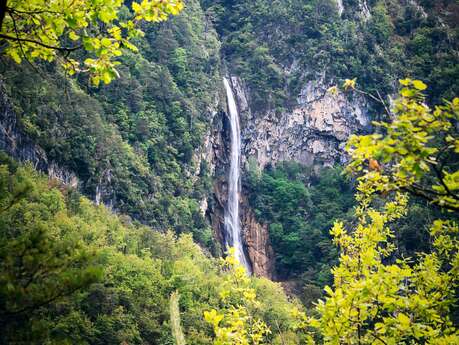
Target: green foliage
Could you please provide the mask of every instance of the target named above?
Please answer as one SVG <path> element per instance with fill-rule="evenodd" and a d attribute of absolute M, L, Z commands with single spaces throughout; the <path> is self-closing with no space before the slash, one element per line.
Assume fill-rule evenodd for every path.
<path fill-rule="evenodd" d="M 28 135 L 45 150 L 50 160 L 75 173 L 80 180 L 83 193 L 94 198 L 100 191 L 101 201 L 132 217 L 158 229 L 174 229 L 177 233 L 191 232 L 200 243 L 211 247 L 211 231 L 200 210 L 199 203 L 211 190 L 209 173 L 204 163 L 199 162 L 202 139 L 210 124 L 209 110 L 214 106 L 214 90 L 220 86 L 218 44 L 215 32 L 207 27 L 204 15 L 197 1 L 189 1 L 180 16 L 171 18 L 166 25 L 145 26 L 145 37 L 135 39 L 140 50 L 138 54 L 127 52 L 117 59 L 123 63 L 117 67 L 120 77 L 105 87 L 97 89 L 88 86 L 88 79 L 82 74 L 78 80 L 68 80 L 55 65 L 36 64 L 39 74 L 26 64 L 16 65 L 3 58 L 2 73 L 9 98 L 14 102 L 16 112 Z"/>
<path fill-rule="evenodd" d="M 222 263 L 223 269 L 230 270 L 220 291 L 220 296 L 225 307 L 224 312 L 219 314 L 215 309 L 204 312 L 204 317 L 206 321 L 212 325 L 215 334 L 214 345 L 230 345 L 234 344 L 247 345 L 254 345 L 263 344 L 265 337 L 271 332 L 265 322 L 255 317 L 254 314 L 259 304 L 256 300 L 256 293 L 254 289 L 250 287 L 250 280 L 244 268 L 237 261 L 234 248 L 230 248 L 228 257 Z"/>
<path fill-rule="evenodd" d="M 103 206 L 96 206 L 67 187 L 38 174 L 29 166 L 19 166 L 1 156 L 0 169 L 0 229 L 1 233 L 0 242 L 0 343 L 56 344 L 173 344 L 179 330 L 177 323 L 179 312 L 182 333 L 187 344 L 212 344 L 213 332 L 203 317 L 204 311 L 213 310 L 219 314 L 227 312 L 229 304 L 222 303 L 222 290 L 236 288 L 232 271 L 220 270 L 216 260 L 207 257 L 188 235 L 177 237 L 170 232 L 160 233 L 134 223 L 126 216 L 115 216 Z M 256 317 L 272 328 L 277 324 L 275 336 L 290 329 L 294 321 L 289 312 L 292 306 L 280 287 L 264 279 L 250 278 L 244 275 L 244 285 L 250 293 L 259 296 Z"/>
<path fill-rule="evenodd" d="M 317 307 L 320 319 L 311 318 L 306 322 L 323 336 L 326 344 L 354 343 L 369 344 L 382 344 L 421 343 L 443 344 L 456 343 L 459 339 L 459 334 L 450 319 L 449 312 L 456 300 L 455 292 L 458 282 L 457 251 L 459 247 L 457 236 L 459 230 L 456 224 L 452 222 L 435 221 L 431 231 L 434 241 L 434 253 L 423 255 L 415 265 L 411 267 L 408 260 L 399 260 L 393 264 L 383 264 L 385 260 L 395 248 L 390 241 L 393 234 L 388 224 L 405 213 L 407 199 L 402 195 L 397 195 L 394 201 L 387 201 L 383 212 L 363 206 L 358 209 L 359 223 L 350 236 L 344 229 L 342 223 L 336 223 L 331 232 L 341 250 L 340 265 L 333 270 L 334 278 L 334 288 L 326 287 L 327 295 L 324 301 L 320 301 Z"/>
<path fill-rule="evenodd" d="M 169 0 L 171 1 L 144 0 L 140 3 L 132 2 L 132 14 L 124 6 L 124 2 L 120 0 L 88 1 L 54 0 L 34 0 L 28 1 L 11 0 L 5 1 L 1 8 L 0 38 L 8 43 L 3 52 L 19 64 L 24 59 L 31 61 L 38 59 L 50 62 L 56 60 L 71 74 L 81 71 L 89 71 L 94 84 L 99 86 L 100 80 L 107 84 L 114 78 L 119 75 L 115 67 L 120 63 L 115 59 L 123 54 L 123 49 L 138 50 L 131 40 L 137 37 L 141 37 L 144 33 L 139 27 L 140 21 L 153 22 L 165 21 L 169 15 L 176 15 L 183 9 L 184 5 L 182 1 Z M 83 48 L 88 54 L 83 63 L 69 57 L 70 52 Z"/>
<path fill-rule="evenodd" d="M 450 1 L 433 4 L 395 1 L 367 1 L 371 16 L 365 20 L 361 12 L 361 1 L 344 1 L 344 13 L 339 17 L 336 1 L 302 0 L 274 1 L 268 0 L 220 1 L 203 1 L 209 17 L 213 19 L 217 30 L 222 38 L 223 50 L 231 72 L 241 77 L 250 88 L 251 111 L 262 112 L 267 109 L 279 109 L 288 107 L 296 102 L 300 87 L 310 80 L 322 80 L 326 83 L 340 83 L 351 76 L 358 76 L 363 88 L 370 93 L 392 94 L 396 90 L 392 80 L 408 75 L 428 81 L 431 86 L 429 100 L 438 101 L 444 97 L 451 98 L 458 93 L 459 67 L 457 55 L 458 41 L 457 20 L 453 17 L 457 10 Z"/>
<path fill-rule="evenodd" d="M 294 304 L 287 303 L 287 298 L 280 286 L 266 279 L 251 279 L 236 258 L 234 248 L 230 248 L 228 256 L 221 261 L 221 268 L 224 273 L 224 279 L 218 289 L 220 300 L 222 306 L 220 310 L 213 309 L 204 312 L 204 319 L 213 326 L 214 338 L 213 345 L 237 345 L 278 344 L 279 339 L 283 339 L 291 336 L 290 330 L 293 329 L 294 320 L 289 308 L 296 308 Z M 299 338 L 292 337 L 292 344 L 299 344 Z"/>
<path fill-rule="evenodd" d="M 27 316 L 42 307 L 46 307 L 56 300 L 83 288 L 100 279 L 101 272 L 96 262 L 94 250 L 85 245 L 84 241 L 90 234 L 89 228 L 81 226 L 76 218 L 67 213 L 63 196 L 56 188 L 50 189 L 45 181 L 35 182 L 39 175 L 24 167 L 15 168 L 10 165 L 0 165 L 0 321 L 4 326 L 5 340 L 12 331 L 20 332 L 26 328 L 30 328 L 34 326 Z M 25 333 L 24 338 L 32 334 Z"/>
<path fill-rule="evenodd" d="M 269 225 L 269 234 L 276 257 L 276 271 L 280 278 L 291 278 L 301 276 L 304 282 L 322 286 L 330 281 L 330 268 L 336 261 L 337 255 L 327 231 L 336 219 L 346 219 L 354 204 L 351 186 L 342 176 L 340 168 L 324 169 L 316 176 L 311 177 L 305 174 L 306 169 L 295 163 L 283 163 L 275 168 L 264 172 L 258 175 L 253 171 L 249 177 L 249 202 L 254 209 L 258 220 Z"/>
<path fill-rule="evenodd" d="M 318 305 L 316 309 L 318 316 L 309 318 L 298 312 L 300 328 L 310 327 L 309 343 L 314 343 L 314 338 L 320 338 L 324 344 L 407 344 L 411 343 L 450 344 L 459 342 L 459 331 L 455 328 L 454 311 L 457 304 L 457 289 L 459 285 L 459 228 L 455 220 L 437 219 L 433 221 L 429 231 L 432 247 L 429 252 L 419 253 L 412 259 L 401 258 L 394 261 L 394 252 L 398 249 L 394 242 L 397 220 L 406 215 L 408 200 L 406 192 L 423 197 L 446 212 L 457 207 L 454 180 L 444 177 L 457 174 L 456 154 L 457 134 L 456 100 L 432 111 L 425 104 L 421 91 L 426 89 L 426 85 L 421 81 L 405 79 L 400 82 L 404 87 L 394 107 L 395 117 L 391 123 L 379 123 L 385 129 L 382 134 L 352 137 L 347 146 L 352 159 L 347 169 L 358 176 L 357 199 L 359 203 L 356 213 L 358 221 L 351 232 L 347 231 L 342 222 L 336 222 L 331 232 L 335 242 L 340 248 L 339 265 L 333 269 L 334 286 L 325 288 L 327 295 Z M 385 164 L 374 163 L 376 159 Z"/>
<path fill-rule="evenodd" d="M 440 207 L 451 210 L 459 211 L 459 199 L 457 195 L 459 188 L 459 175 L 457 161 L 459 150 L 459 135 L 456 124 L 459 118 L 459 98 L 431 110 L 424 102 L 425 98 L 422 91 L 428 88 L 422 81 L 406 79 L 400 81 L 403 87 L 400 92 L 401 97 L 394 105 L 395 120 L 390 123 L 374 123 L 384 130 L 384 135 L 378 133 L 365 136 L 352 136 L 347 145 L 353 160 L 347 170 L 358 173 L 367 172 L 359 179 L 360 183 L 359 189 L 362 195 L 369 195 L 376 192 L 385 193 L 394 190 L 406 191 L 423 198 Z M 383 165 L 382 169 L 364 169 L 366 162 L 373 159 L 380 161 Z"/>

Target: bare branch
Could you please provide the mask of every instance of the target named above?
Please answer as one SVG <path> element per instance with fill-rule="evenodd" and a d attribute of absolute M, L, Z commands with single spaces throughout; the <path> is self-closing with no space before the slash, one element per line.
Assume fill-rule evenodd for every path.
<path fill-rule="evenodd" d="M 41 14 L 45 13 L 54 14 L 63 15 L 63 13 L 54 11 L 46 10 L 37 10 L 27 11 L 23 11 L 8 7 L 6 7 L 6 11 L 11 13 L 24 14 L 28 15 Z"/>
<path fill-rule="evenodd" d="M 31 39 L 25 38 L 16 37 L 4 34 L 0 34 L 0 38 L 2 38 L 8 40 L 20 42 L 27 42 L 39 45 L 40 46 L 50 49 L 56 50 L 62 52 L 71 52 L 79 49 L 82 48 L 82 45 L 71 47 L 61 47 L 49 45 L 42 42 Z"/>

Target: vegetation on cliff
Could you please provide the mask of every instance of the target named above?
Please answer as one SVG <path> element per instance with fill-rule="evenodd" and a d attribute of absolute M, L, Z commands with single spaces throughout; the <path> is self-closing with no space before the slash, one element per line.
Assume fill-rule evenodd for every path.
<path fill-rule="evenodd" d="M 116 343 L 153 344 L 174 344 L 174 335 L 190 344 L 296 344 L 302 341 L 331 344 L 346 343 L 378 344 L 424 342 L 435 344 L 450 344 L 458 341 L 457 321 L 458 251 L 459 247 L 457 222 L 448 214 L 457 206 L 457 174 L 459 99 L 454 100 L 432 110 L 426 106 L 418 83 L 404 79 L 406 86 L 395 106 L 396 118 L 387 128 L 387 133 L 353 137 L 348 145 L 352 160 L 347 169 L 357 176 L 357 206 L 351 223 L 336 222 L 330 232 L 339 248 L 339 262 L 332 270 L 334 285 L 325 287 L 326 297 L 308 312 L 287 298 L 280 286 L 265 279 L 247 277 L 231 254 L 220 263 L 206 256 L 187 234 L 177 237 L 171 233 L 154 232 L 124 216 L 115 216 L 103 206 L 95 206 L 73 189 L 41 175 L 28 166 L 20 165 L 2 155 L 0 167 L 0 314 L 2 343 L 57 343 L 108 344 Z M 420 190 L 445 213 L 430 223 L 429 240 L 432 247 L 407 259 L 397 254 L 397 220 L 407 215 L 408 193 L 418 195 Z M 305 185 L 285 180 L 287 173 L 298 179 L 298 167 L 287 167 L 274 179 L 268 173 L 266 178 L 307 194 Z M 368 165 L 368 161 L 377 157 L 380 163 Z M 328 173 L 336 181 L 336 170 Z"/>
<path fill-rule="evenodd" d="M 331 282 L 330 268 L 336 263 L 337 253 L 332 243 L 329 231 L 335 219 L 346 219 L 352 217 L 352 209 L 355 204 L 351 184 L 341 175 L 342 169 L 337 167 L 324 169 L 316 176 L 299 164 L 286 162 L 263 172 L 251 171 L 247 182 L 248 186 L 249 202 L 254 211 L 257 218 L 261 223 L 268 224 L 270 238 L 276 257 L 276 270 L 278 279 L 301 279 L 302 284 L 315 284 L 321 287 Z"/>
<path fill-rule="evenodd" d="M 299 310 L 291 310 L 298 320 L 294 327 L 299 333 L 297 338 L 289 338 L 289 343 L 297 343 L 301 338 L 308 344 L 451 344 L 459 342 L 459 331 L 457 327 L 457 289 L 459 285 L 459 228 L 456 220 L 450 218 L 450 212 L 455 211 L 459 197 L 456 192 L 459 188 L 458 170 L 459 136 L 456 125 L 459 118 L 459 98 L 431 110 L 425 103 L 425 98 L 422 92 L 427 86 L 419 80 L 400 80 L 403 87 L 394 107 L 395 119 L 390 123 L 376 124 L 386 129 L 385 133 L 351 137 L 348 143 L 348 151 L 352 159 L 346 170 L 357 177 L 356 208 L 354 214 L 356 220 L 346 225 L 340 221 L 336 221 L 330 233 L 339 249 L 339 264 L 332 269 L 333 286 L 325 286 L 326 296 L 318 302 L 309 315 Z M 398 257 L 395 236 L 398 220 L 407 214 L 409 195 L 420 196 L 440 207 L 445 214 L 429 223 L 430 249 L 408 258 Z M 216 344 L 249 344 L 270 343 L 243 338 L 248 333 L 242 331 L 241 343 L 235 338 L 220 338 L 226 328 L 218 324 L 225 316 L 211 315 L 208 322 L 214 322 Z M 254 333 L 256 339 L 262 334 L 270 334 L 263 323 L 260 331 Z M 250 321 L 242 319 L 239 330 Z M 236 330 L 234 334 L 241 336 Z"/>
<path fill-rule="evenodd" d="M 0 153 L 0 344 L 212 344 L 216 345 L 299 344 L 458 344 L 459 234 L 457 214 L 459 207 L 459 108 L 458 89 L 457 4 L 451 0 L 438 1 L 346 0 L 341 13 L 336 1 L 276 1 L 188 0 L 182 12 L 182 1 L 159 0 L 136 2 L 116 0 L 72 1 L 0 1 L 1 81 L 25 134 L 46 151 L 47 159 L 79 176 L 79 190 L 36 171 L 30 163 L 20 163 Z M 280 284 L 247 275 L 229 250 L 225 259 L 214 259 L 209 252 L 216 245 L 200 203 L 212 193 L 209 169 L 203 157 L 203 141 L 217 112 L 222 73 L 220 52 L 229 65 L 249 85 L 249 101 L 256 120 L 258 111 L 286 109 L 296 98 L 298 89 L 313 79 L 325 85 L 343 82 L 350 98 L 357 82 L 346 78 L 357 75 L 367 95 L 379 100 L 395 91 L 398 75 L 414 75 L 432 84 L 430 88 L 419 80 L 401 79 L 401 97 L 393 103 L 390 122 L 376 122 L 374 134 L 352 136 L 347 145 L 350 160 L 345 168 L 352 181 L 347 180 L 339 167 L 311 171 L 288 161 L 260 172 L 251 168 L 244 183 L 257 220 L 267 224 L 275 256 L 278 279 L 299 281 L 303 287 L 303 305 L 292 296 L 288 297 Z M 160 21 L 180 10 L 182 14 L 152 27 L 144 21 Z"/>
<path fill-rule="evenodd" d="M 31 8 L 40 9 L 48 3 L 39 0 L 29 2 L 7 1 L 9 14 L 5 17 L 1 33 L 11 35 L 12 18 L 21 19 L 19 36 L 36 35 L 49 27 L 53 39 L 63 47 L 88 39 L 100 40 L 106 38 L 117 41 L 107 30 L 132 19 L 143 34 L 130 40 L 138 49 L 138 53 L 120 46 L 123 55 L 113 57 L 118 75 L 108 86 L 94 88 L 87 73 L 78 73 L 76 78 L 69 78 L 60 64 L 40 62 L 41 53 L 36 56 L 33 69 L 25 59 L 19 67 L 2 53 L 0 68 L 2 79 L 23 129 L 46 152 L 48 160 L 78 175 L 83 193 L 158 229 L 172 229 L 177 233 L 192 232 L 195 240 L 215 251 L 210 229 L 200 210 L 200 202 L 210 196 L 212 183 L 207 163 L 202 158 L 202 145 L 215 113 L 224 102 L 217 106 L 222 72 L 221 53 L 231 71 L 241 77 L 250 88 L 249 100 L 255 112 L 262 108 L 284 107 L 296 99 L 298 87 L 310 80 L 320 79 L 319 71 L 325 71 L 325 84 L 358 75 L 363 88 L 374 95 L 377 89 L 383 96 L 394 92 L 396 76 L 413 75 L 429 82 L 429 100 L 457 94 L 457 33 L 454 3 L 425 1 L 418 7 L 413 2 L 381 1 L 368 1 L 371 15 L 367 20 L 360 15 L 359 1 L 343 1 L 344 11 L 339 17 L 335 1 L 208 1 L 188 0 L 180 15 L 171 17 L 166 21 L 149 25 L 137 18 L 131 2 L 122 7 L 120 1 L 101 1 L 101 6 L 63 1 L 81 10 L 88 6 L 88 14 L 75 11 L 67 20 L 82 15 L 81 20 L 97 21 L 96 14 L 115 11 L 116 17 L 111 14 L 107 24 L 86 33 L 84 28 L 70 26 L 59 16 L 54 17 L 49 13 L 40 13 L 43 22 L 26 25 L 36 14 L 31 13 Z M 28 57 L 36 49 L 59 59 L 60 51 L 9 39 L 8 51 L 21 55 L 21 45 Z M 83 65 L 86 58 L 97 59 L 97 51 L 83 48 L 71 53 L 71 58 Z M 157 1 L 146 1 L 145 6 L 160 6 Z M 51 27 L 55 21 L 62 22 L 63 27 Z M 180 1 L 166 2 L 179 7 Z"/>
<path fill-rule="evenodd" d="M 351 137 L 347 147 L 352 159 L 346 170 L 358 176 L 357 197 L 359 204 L 355 212 L 358 221 L 348 232 L 342 222 L 336 222 L 331 232 L 340 250 L 339 265 L 333 269 L 334 281 L 333 288 L 326 287 L 327 297 L 317 305 L 318 317 L 307 318 L 305 325 L 316 329 L 325 343 L 361 343 L 384 344 L 416 343 L 449 344 L 459 342 L 459 331 L 457 327 L 457 290 L 459 282 L 459 229 L 457 221 L 445 217 L 457 209 L 459 182 L 458 158 L 459 150 L 459 136 L 457 128 L 459 117 L 459 97 L 432 109 L 427 106 L 422 92 L 427 86 L 419 80 L 400 80 L 402 85 L 401 96 L 394 105 L 395 119 L 390 123 L 377 123 L 386 130 L 381 134 Z M 441 207 L 445 215 L 431 221 L 429 230 L 431 247 L 428 252 L 420 252 L 411 258 L 397 258 L 394 239 L 398 219 L 406 215 L 408 195 L 420 196 Z M 378 165 L 367 164 L 371 159 L 379 161 Z"/>
<path fill-rule="evenodd" d="M 213 19 L 217 30 L 222 38 L 222 50 L 234 73 L 243 78 L 250 88 L 252 111 L 286 108 L 296 100 L 300 88 L 309 81 L 323 80 L 325 84 L 340 82 L 352 76 L 358 76 L 364 88 L 371 93 L 378 91 L 383 95 L 396 93 L 397 84 L 393 81 L 406 76 L 412 76 L 428 82 L 431 87 L 428 93 L 430 101 L 439 102 L 443 97 L 451 98 L 458 94 L 459 67 L 457 54 L 458 48 L 458 4 L 453 0 L 439 1 L 427 0 L 423 1 L 343 0 L 344 12 L 340 15 L 337 0 L 289 0 L 285 1 L 255 0 L 234 1 L 226 0 L 210 1 L 202 0 L 209 16 Z"/>
<path fill-rule="evenodd" d="M 212 247 L 211 232 L 199 209 L 199 201 L 208 195 L 211 181 L 206 163 L 200 161 L 199 156 L 203 137 L 210 126 L 211 114 L 215 107 L 215 92 L 221 85 L 219 66 L 219 44 L 215 32 L 209 26 L 197 1 L 187 1 L 187 5 L 180 15 L 160 24 L 141 26 L 145 36 L 134 39 L 140 51 L 123 50 L 123 55 L 116 58 L 119 76 L 109 84 L 98 88 L 91 85 L 88 74 L 80 73 L 76 79 L 68 78 L 63 70 L 54 64 L 36 62 L 33 69 L 25 60 L 18 66 L 5 56 L 1 56 L 0 73 L 23 130 L 46 152 L 48 160 L 76 174 L 80 181 L 81 192 L 112 207 L 158 229 L 173 229 L 176 233 L 191 232 L 199 243 Z M 74 58 L 86 59 L 86 52 L 76 50 Z"/>

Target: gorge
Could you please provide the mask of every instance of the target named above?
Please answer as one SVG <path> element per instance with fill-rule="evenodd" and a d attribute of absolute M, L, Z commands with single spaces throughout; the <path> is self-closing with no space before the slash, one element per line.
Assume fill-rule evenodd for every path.
<path fill-rule="evenodd" d="M 388 66 L 393 47 L 387 33 L 407 42 L 405 54 L 412 54 L 412 45 L 437 31 L 427 34 L 425 11 L 416 4 L 394 4 L 383 11 L 382 5 L 359 0 L 355 5 L 345 1 L 310 2 L 309 6 L 301 7 L 301 2 L 253 7 L 248 2 L 235 7 L 231 2 L 188 1 L 182 14 L 161 26 L 147 29 L 146 44 L 159 47 L 156 52 L 148 50 L 137 63 L 131 64 L 132 57 L 125 58 L 127 63 L 120 68 L 121 78 L 99 90 L 71 86 L 60 74 L 36 82 L 32 70 L 25 65 L 13 66 L 6 60 L 3 68 L 7 76 L 2 94 L 8 107 L 4 107 L 2 148 L 20 160 L 32 160 L 39 169 L 75 186 L 83 193 L 100 203 L 160 230 L 171 228 L 178 232 L 192 232 L 195 239 L 217 255 L 224 254 L 222 248 L 231 243 L 246 243 L 246 249 L 241 261 L 250 261 L 255 275 L 274 277 L 274 256 L 269 237 L 269 224 L 263 224 L 247 202 L 252 196 L 244 185 L 251 162 L 261 170 L 289 161 L 300 163 L 317 174 L 321 168 L 346 163 L 343 146 L 351 134 L 370 132 L 374 113 L 382 112 L 377 104 L 362 95 L 341 91 L 334 95 L 326 90 L 348 77 L 363 75 L 358 81 L 370 91 L 393 94 L 393 89 L 385 80 L 393 80 L 405 73 L 423 74 L 419 71 L 404 71 L 405 66 Z M 414 13 L 420 16 L 419 29 L 411 28 L 412 40 L 404 31 L 403 20 L 394 15 L 397 10 L 407 16 Z M 222 70 L 227 70 L 231 78 L 231 88 L 240 124 L 234 123 L 232 103 L 227 88 L 221 86 Z M 233 129 L 237 125 L 241 128 L 240 159 L 234 158 L 236 137 Z M 369 46 L 358 51 L 352 51 L 355 43 L 366 38 Z M 21 87 L 28 87 L 29 97 L 20 97 L 14 91 Z M 437 51 L 444 51 L 450 40 L 436 42 Z M 236 206 L 236 186 L 240 186 L 240 211 Z M 306 41 L 295 42 L 298 32 L 305 32 Z M 454 84 L 449 89 L 442 86 L 444 95 L 453 92 Z M 323 19 L 319 26 L 313 19 L 316 15 Z M 234 220 L 238 212 L 241 232 Z M 273 35 L 267 35 L 264 26 L 272 29 Z M 380 55 L 381 46 L 386 48 L 386 55 Z M 333 42 L 326 50 L 322 42 Z M 449 64 L 447 55 L 439 63 Z M 451 13 L 455 13 L 451 5 L 445 5 Z M 282 37 L 292 37 L 289 45 Z M 391 78 L 384 76 L 385 71 L 391 71 Z M 352 58 L 347 61 L 342 52 Z M 236 172 L 236 160 L 241 170 Z M 230 26 L 241 21 L 244 25 Z"/>
<path fill-rule="evenodd" d="M 33 0 L 25 2 L 6 0 L 5 18 L 0 26 L 0 344 L 145 344 L 234 345 L 221 339 L 238 334 L 250 344 L 303 344 L 310 331 L 299 330 L 312 315 L 323 315 L 314 306 L 317 301 L 352 292 L 364 301 L 380 286 L 390 285 L 389 291 L 403 291 L 391 285 L 416 265 L 419 253 L 431 255 L 435 242 L 429 230 L 436 220 L 445 221 L 437 233 L 455 224 L 456 216 L 441 205 L 455 207 L 456 186 L 428 188 L 427 196 L 449 194 L 440 206 L 417 195 L 406 200 L 392 186 L 358 187 L 362 179 L 377 175 L 373 182 L 392 181 L 412 173 L 424 183 L 444 176 L 444 183 L 456 183 L 457 152 L 452 152 L 457 135 L 457 104 L 453 100 L 459 91 L 459 5 L 453 0 L 179 0 L 111 1 Z M 395 336 L 386 343 L 402 343 L 406 340 L 396 325 L 410 327 L 427 314 L 418 313 L 405 295 L 393 294 L 387 300 L 405 299 L 406 310 L 390 304 L 378 321 L 390 323 L 368 335 L 361 344 L 384 344 L 371 336 Z M 368 286 L 364 297 L 351 283 L 371 284 L 373 276 L 347 271 L 345 246 L 354 243 L 349 253 L 359 252 L 353 234 L 371 225 L 381 242 L 368 244 L 375 279 L 385 283 Z M 459 321 L 458 310 L 446 308 L 424 323 L 449 335 L 448 325 Z M 444 262 L 415 269 L 442 282 L 441 287 L 455 286 L 445 269 L 454 266 Z M 409 138 L 421 147 L 428 142 L 430 153 L 401 165 L 391 161 L 412 153 Z M 341 313 L 342 330 L 354 331 L 352 298 L 347 306 L 326 314 Z M 424 117 L 441 116 L 442 125 L 428 127 L 423 135 L 412 134 L 425 124 L 411 123 Z M 397 129 L 398 117 L 405 121 L 404 134 L 383 142 L 385 135 Z M 445 169 L 424 178 L 435 160 L 445 159 Z M 394 234 L 388 235 L 377 227 L 388 219 Z M 410 171 L 385 177 L 399 166 L 414 168 Z M 364 191 L 376 199 L 361 207 Z M 328 336 L 321 333 L 312 337 L 319 345 Z M 452 296 L 434 286 L 435 296 Z M 374 329 L 372 317 L 361 329 Z M 399 271 L 391 279 L 377 275 Z M 417 258 L 402 266 L 398 260 Z M 340 279 L 341 272 L 356 279 Z M 359 214 L 374 206 L 374 213 Z M 354 339 L 357 332 L 339 339 Z M 424 291 L 416 285 L 408 291 Z M 433 132 L 441 127 L 447 134 Z M 377 290 L 376 297 L 389 292 Z"/>

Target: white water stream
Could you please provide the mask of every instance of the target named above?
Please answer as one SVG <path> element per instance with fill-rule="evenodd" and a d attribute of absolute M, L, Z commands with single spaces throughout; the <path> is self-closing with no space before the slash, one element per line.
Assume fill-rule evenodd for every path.
<path fill-rule="evenodd" d="M 226 235 L 226 245 L 235 247 L 236 257 L 239 261 L 246 269 L 249 274 L 251 273 L 250 265 L 244 251 L 241 235 L 241 230 L 239 214 L 240 177 L 240 167 L 241 145 L 239 120 L 239 116 L 233 92 L 228 79 L 224 78 L 224 84 L 226 91 L 228 107 L 228 111 L 230 119 L 231 140 L 230 161 L 230 168 L 228 180 L 228 200 L 224 218 Z"/>

